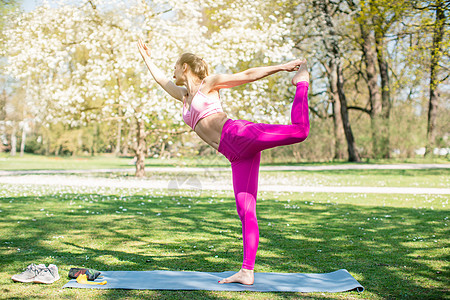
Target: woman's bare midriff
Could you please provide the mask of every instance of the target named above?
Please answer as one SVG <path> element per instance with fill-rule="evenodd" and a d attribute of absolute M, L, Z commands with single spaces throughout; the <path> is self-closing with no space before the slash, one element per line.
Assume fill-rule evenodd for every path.
<path fill-rule="evenodd" d="M 206 117 L 200 120 L 195 127 L 194 131 L 198 134 L 199 137 L 216 150 L 218 150 L 219 145 L 223 126 L 228 119 L 227 114 L 223 112 L 221 112 Z"/>

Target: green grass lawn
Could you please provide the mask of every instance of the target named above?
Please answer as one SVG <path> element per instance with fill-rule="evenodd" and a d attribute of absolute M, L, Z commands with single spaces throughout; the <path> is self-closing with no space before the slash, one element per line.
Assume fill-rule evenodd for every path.
<path fill-rule="evenodd" d="M 0 170 L 69 170 L 92 169 L 115 168 L 134 168 L 131 157 L 116 157 L 112 155 L 88 156 L 74 157 L 46 156 L 30 154 L 26 154 L 22 157 L 18 155 L 12 158 L 8 153 L 0 153 Z M 190 166 L 193 167 L 218 167 L 229 166 L 229 162 L 221 155 L 214 155 L 206 157 L 201 156 L 190 158 L 173 158 L 169 159 L 153 158 L 147 158 L 145 161 L 147 167 L 155 166 L 160 167 Z M 376 164 L 409 163 L 413 164 L 420 163 L 450 163 L 448 158 L 421 158 L 417 159 L 413 159 L 371 160 L 366 164 Z M 294 163 L 289 163 L 289 165 L 304 165 L 308 166 L 329 165 L 346 165 L 350 163 L 337 160 L 336 162 L 316 162 Z M 265 163 L 263 155 L 263 165 L 286 165 L 286 163 Z"/>
<path fill-rule="evenodd" d="M 260 172 L 261 175 L 260 184 L 285 184 L 290 182 L 294 182 L 299 185 L 310 186 L 357 186 L 380 187 L 410 187 L 433 188 L 450 188 L 450 169 L 441 169 L 391 170 L 376 170 L 334 170 L 312 171 L 287 171 L 283 172 L 263 171 Z"/>
<path fill-rule="evenodd" d="M 283 185 L 287 183 L 293 183 L 306 186 L 360 186 L 401 187 L 444 188 L 450 188 L 450 169 L 388 170 L 340 170 L 294 171 L 260 171 L 260 185 Z M 64 158 L 33 155 L 12 158 L 6 154 L 0 154 L 0 170 L 76 170 L 109 169 L 135 169 L 130 158 L 119 158 L 112 156 L 82 157 L 68 157 Z M 174 176 L 173 171 L 161 172 L 152 172 L 152 167 L 178 167 L 182 166 L 193 167 L 229 167 L 229 163 L 220 156 L 185 159 L 146 159 L 146 173 L 148 178 L 162 179 L 169 179 Z M 231 171 L 207 171 L 189 172 L 189 176 L 197 176 L 200 180 L 205 177 L 226 178 L 231 178 Z M 91 176 L 124 177 L 134 176 L 134 171 L 129 172 L 121 172 L 93 174 Z M 428 163 L 431 161 L 426 160 L 421 162 Z M 312 163 L 302 165 L 318 165 Z"/>
<path fill-rule="evenodd" d="M 18 156 L 12 157 L 5 153 L 0 153 L 0 170 L 81 170 L 118 168 L 119 169 L 124 168 L 131 169 L 135 168 L 132 157 L 116 157 L 112 155 L 93 156 L 73 157 L 46 156 L 26 154 L 22 157 Z M 159 167 L 192 166 L 201 166 L 205 167 L 216 166 L 226 166 L 230 163 L 223 157 L 219 155 L 205 158 L 184 158 L 162 159 L 154 158 L 145 160 L 146 166 L 150 167 L 154 166 Z"/>
<path fill-rule="evenodd" d="M 259 193 L 258 214 L 261 236 L 255 272 L 328 272 L 343 268 L 347 269 L 366 289 L 363 293 L 352 292 L 340 293 L 266 293 L 190 291 L 141 291 L 62 289 L 67 280 L 68 270 L 72 267 L 86 267 L 104 270 L 177 270 L 217 272 L 240 269 L 242 253 L 241 229 L 231 192 L 166 190 L 144 190 L 41 186 L 16 185 L 0 185 L 0 298 L 17 299 L 53 298 L 58 299 L 118 299 L 129 298 L 188 299 L 398 299 L 442 299 L 450 296 L 450 269 L 448 248 L 450 243 L 448 195 L 331 194 L 321 193 Z M 61 279 L 52 285 L 12 283 L 10 276 L 19 273 L 30 263 L 53 263 L 59 266 Z"/>

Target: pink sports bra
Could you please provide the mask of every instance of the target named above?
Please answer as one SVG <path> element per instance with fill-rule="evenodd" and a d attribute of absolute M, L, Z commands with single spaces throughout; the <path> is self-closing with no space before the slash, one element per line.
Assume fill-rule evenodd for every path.
<path fill-rule="evenodd" d="M 183 104 L 183 119 L 187 125 L 188 125 L 194 130 L 198 122 L 202 119 L 213 114 L 218 113 L 223 111 L 221 104 L 219 100 L 209 98 L 204 94 L 200 90 L 202 86 L 203 82 L 202 82 L 197 92 L 193 98 L 191 102 L 190 109 L 187 109 L 185 101 Z"/>

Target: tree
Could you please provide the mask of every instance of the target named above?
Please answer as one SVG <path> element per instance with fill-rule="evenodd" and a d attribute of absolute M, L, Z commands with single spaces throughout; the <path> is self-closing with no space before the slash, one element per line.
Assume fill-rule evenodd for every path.
<path fill-rule="evenodd" d="M 390 154 L 390 139 L 389 135 L 390 113 L 392 106 L 392 101 L 391 97 L 392 89 L 390 77 L 390 54 L 387 49 L 388 39 L 388 35 L 396 23 L 402 20 L 406 10 L 408 9 L 408 1 L 399 1 L 371 0 L 356 2 L 352 0 L 347 0 L 348 7 L 354 16 L 354 22 L 358 25 L 360 32 L 360 37 L 355 37 L 355 39 L 360 46 L 365 67 L 365 69 L 358 71 L 366 75 L 364 77 L 367 82 L 369 109 L 355 106 L 349 107 L 368 113 L 371 120 L 372 142 L 372 150 L 374 158 L 389 158 Z"/>
<path fill-rule="evenodd" d="M 2 70 L 0 77 L 0 148 L 0 152 L 4 151 L 7 147 L 3 144 L 11 144 L 11 141 L 16 139 L 16 129 L 15 122 L 11 122 L 10 118 L 11 112 L 11 107 L 13 103 L 12 89 L 7 87 L 10 85 L 10 78 L 4 75 L 3 71 L 6 65 L 6 58 L 4 57 L 5 45 L 3 42 L 5 39 L 4 30 L 14 12 L 18 7 L 18 2 L 13 0 L 0 0 L 0 5 L 0 70 Z M 12 149 L 14 156 L 16 148 Z M 7 137 L 9 134 L 10 138 L 9 143 Z M 8 128 L 13 131 L 9 133 Z"/>
<path fill-rule="evenodd" d="M 347 99 L 344 88 L 344 76 L 342 60 L 343 59 L 343 55 L 340 49 L 340 44 L 332 16 L 333 4 L 327 0 L 313 0 L 313 6 L 318 8 L 318 26 L 322 29 L 323 35 L 323 42 L 329 58 L 329 69 L 336 72 L 335 75 L 336 88 L 340 103 L 340 111 L 345 135 L 347 143 L 348 155 L 348 160 L 358 162 L 361 160 L 355 141 L 351 127 L 348 112 Z"/>
<path fill-rule="evenodd" d="M 427 118 L 424 127 L 426 134 L 423 135 L 421 140 L 424 141 L 420 146 L 425 146 L 425 155 L 431 155 L 435 147 L 448 147 L 448 142 L 445 142 L 448 131 L 448 122 L 439 122 L 438 119 L 445 119 L 448 114 L 448 106 L 441 102 L 440 98 L 448 96 L 448 89 L 442 89 L 443 83 L 448 81 L 450 67 L 448 63 L 450 54 L 448 50 L 450 47 L 448 13 L 450 4 L 445 1 L 421 1 L 417 0 L 411 2 L 408 18 L 405 19 L 403 32 L 401 32 L 404 45 L 405 60 L 403 73 L 408 70 L 409 79 L 416 85 L 415 89 L 411 88 L 411 92 L 415 97 L 426 98 L 426 103 L 424 109 L 427 113 Z"/>
<path fill-rule="evenodd" d="M 137 50 L 136 42 L 139 37 L 143 38 L 151 45 L 153 58 L 162 69 L 170 72 L 179 54 L 187 51 L 210 57 L 213 67 L 225 72 L 231 72 L 254 61 L 255 57 L 267 59 L 266 63 L 285 59 L 289 43 L 282 43 L 283 26 L 275 21 L 248 28 L 242 26 L 245 21 L 236 12 L 254 13 L 258 3 L 240 8 L 236 6 L 225 15 L 232 21 L 218 31 L 207 32 L 205 10 L 201 2 L 181 1 L 173 2 L 155 1 L 150 4 L 144 1 L 131 1 L 124 3 L 117 3 L 105 0 L 90 0 L 78 5 L 62 4 L 56 7 L 40 6 L 31 12 L 18 14 L 6 32 L 8 37 L 6 54 L 9 58 L 8 73 L 23 83 L 30 82 L 26 91 L 29 96 L 27 104 L 36 120 L 48 128 L 60 122 L 73 129 L 85 127 L 92 123 L 110 122 L 116 124 L 117 131 L 116 148 L 120 148 L 119 144 L 124 126 L 135 126 L 126 130 L 135 135 L 129 140 L 136 157 L 136 176 L 144 176 L 144 158 L 148 149 L 155 144 L 166 143 L 171 137 L 188 131 L 182 126 L 181 107 L 166 95 L 151 78 Z M 246 93 L 238 90 L 224 92 L 224 98 L 233 97 L 229 104 L 238 108 L 244 106 L 255 107 L 253 102 L 246 103 L 241 100 L 269 101 L 267 82 L 251 84 Z M 275 104 L 285 105 L 285 99 L 281 98 Z M 273 105 L 262 113 L 276 111 Z M 263 43 L 258 35 L 266 36 Z M 213 1 L 212 6 L 221 4 Z M 274 113 L 274 118 L 281 116 Z"/>
<path fill-rule="evenodd" d="M 131 6 L 116 7 L 107 1 L 89 1 L 80 6 L 64 5 L 53 7 L 42 6 L 29 13 L 18 14 L 7 31 L 7 55 L 9 59 L 8 72 L 22 82 L 31 82 L 26 91 L 29 96 L 28 107 L 32 108 L 35 118 L 47 126 L 61 122 L 73 128 L 86 126 L 88 123 L 109 120 L 136 118 L 140 127 L 145 121 L 149 128 L 157 124 L 150 124 L 149 119 L 158 120 L 158 116 L 177 122 L 179 118 L 172 118 L 176 111 L 160 93 L 155 85 L 147 86 L 150 79 L 136 50 L 136 41 L 153 27 L 167 34 L 167 29 L 177 30 L 162 20 L 151 20 L 163 12 L 153 11 L 154 15 L 147 14 L 148 18 L 144 18 L 141 13 L 143 9 L 149 8 L 147 4 L 134 2 Z M 169 44 L 174 40 L 162 38 L 161 33 L 158 37 L 164 51 L 155 54 L 165 63 L 175 56 L 176 47 L 164 48 L 164 43 Z M 146 149 L 144 144 L 145 136 L 141 134 L 136 141 L 137 156 L 142 159 Z M 137 168 L 137 175 L 142 175 L 142 170 Z"/>
<path fill-rule="evenodd" d="M 430 50 L 430 64 L 429 68 L 430 72 L 429 87 L 429 102 L 428 109 L 427 134 L 426 155 L 430 155 L 432 153 L 436 143 L 436 131 L 437 115 L 439 103 L 439 98 L 438 87 L 449 75 L 441 79 L 439 78 L 441 66 L 441 61 L 444 49 L 445 45 L 448 51 L 449 42 L 444 40 L 444 36 L 448 31 L 448 10 L 450 3 L 440 0 L 436 0 L 428 5 L 427 7 L 423 8 L 416 7 L 418 10 L 427 9 L 434 13 L 434 21 L 431 25 L 432 42 Z"/>
<path fill-rule="evenodd" d="M 293 41 L 290 37 L 290 31 L 293 20 L 293 1 L 281 1 L 277 0 L 265 1 L 260 0 L 256 1 L 206 0 L 204 10 L 205 16 L 204 23 L 208 30 L 205 35 L 207 39 L 205 42 L 211 45 L 207 56 L 210 61 L 215 62 L 212 67 L 218 72 L 238 72 L 251 67 L 281 63 L 295 58 L 296 54 Z M 285 123 L 289 121 L 289 111 L 294 89 L 289 84 L 291 75 L 287 73 L 278 73 L 278 74 L 232 89 L 221 90 L 224 108 L 232 118 L 241 118 L 257 122 Z"/>

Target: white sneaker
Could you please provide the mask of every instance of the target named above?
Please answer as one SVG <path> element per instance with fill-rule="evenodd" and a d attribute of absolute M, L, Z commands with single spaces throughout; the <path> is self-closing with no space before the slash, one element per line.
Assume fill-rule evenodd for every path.
<path fill-rule="evenodd" d="M 50 284 L 60 279 L 57 266 L 53 264 L 49 264 L 48 268 L 43 269 L 34 279 L 33 282 L 36 283 Z"/>
<path fill-rule="evenodd" d="M 26 269 L 25 271 L 20 274 L 12 275 L 11 279 L 16 282 L 22 282 L 24 283 L 33 282 L 36 277 L 44 270 L 47 268 L 44 264 L 34 265 L 36 264 L 30 264 Z"/>

